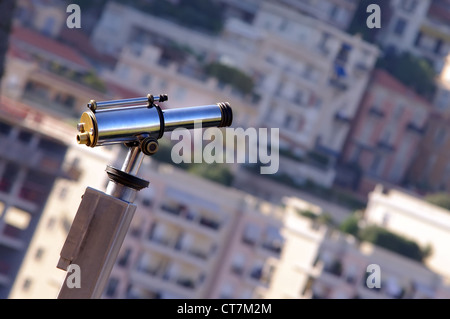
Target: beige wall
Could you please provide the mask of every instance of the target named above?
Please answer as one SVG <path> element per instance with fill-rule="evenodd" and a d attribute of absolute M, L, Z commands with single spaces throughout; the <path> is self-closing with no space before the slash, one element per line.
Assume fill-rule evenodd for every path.
<path fill-rule="evenodd" d="M 103 191 L 107 179 L 104 171 L 107 164 L 111 164 L 114 160 L 116 149 L 108 150 L 100 148 L 94 149 L 76 145 L 75 141 L 69 148 L 63 165 L 68 168 L 77 159 L 81 174 L 79 180 L 75 181 L 59 178 L 55 183 L 39 222 L 21 267 L 9 296 L 12 299 L 51 299 L 56 298 L 67 273 L 56 268 L 58 262 L 61 249 L 64 243 L 86 187 L 92 187 Z M 28 288 L 24 290 L 27 280 L 29 284 Z"/>

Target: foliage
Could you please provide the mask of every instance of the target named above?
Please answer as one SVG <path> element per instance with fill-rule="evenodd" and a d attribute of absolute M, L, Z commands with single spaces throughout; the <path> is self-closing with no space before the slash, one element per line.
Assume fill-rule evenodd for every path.
<path fill-rule="evenodd" d="M 215 1 L 195 0 L 180 0 L 175 3 L 165 0 L 144 1 L 144 0 L 135 1 L 125 0 L 115 0 L 121 3 L 134 7 L 149 14 L 173 20 L 177 23 L 187 27 L 204 31 L 210 33 L 217 34 L 222 30 L 223 24 L 223 20 L 222 11 L 219 5 Z"/>
<path fill-rule="evenodd" d="M 435 194 L 429 195 L 425 197 L 425 200 L 430 203 L 448 210 L 450 210 L 450 194 L 444 193 L 437 193 Z"/>
<path fill-rule="evenodd" d="M 224 164 L 215 163 L 207 164 L 199 163 L 189 164 L 188 172 L 201 176 L 205 178 L 219 183 L 226 186 L 231 186 L 234 177 L 232 173 Z"/>
<path fill-rule="evenodd" d="M 205 73 L 216 78 L 222 83 L 229 84 L 239 91 L 244 94 L 248 94 L 252 93 L 254 85 L 253 79 L 249 76 L 240 70 L 236 68 L 216 62 L 214 62 L 205 66 Z"/>
<path fill-rule="evenodd" d="M 104 83 L 93 71 L 90 71 L 82 77 L 82 83 L 100 92 L 106 92 L 106 87 Z"/>
<path fill-rule="evenodd" d="M 431 64 L 426 59 L 414 56 L 406 52 L 401 54 L 389 53 L 379 59 L 376 67 L 384 69 L 398 80 L 421 96 L 429 100 L 432 99 L 436 90 L 435 81 L 436 72 L 434 70 Z"/>
<path fill-rule="evenodd" d="M 186 170 L 190 173 L 197 175 L 216 182 L 226 186 L 231 186 L 234 178 L 233 173 L 229 170 L 225 164 L 215 163 L 208 164 L 204 163 L 186 163 L 182 162 L 178 164 L 173 163 L 171 153 L 172 149 L 171 142 L 166 139 L 160 139 L 158 152 L 151 157 L 158 161 L 170 164 L 175 165 L 179 168 Z"/>
<path fill-rule="evenodd" d="M 360 218 L 355 214 L 353 214 L 348 217 L 340 224 L 339 229 L 341 231 L 352 235 L 356 237 L 358 236 L 359 228 L 359 222 Z"/>
<path fill-rule="evenodd" d="M 415 242 L 404 237 L 391 232 L 385 229 L 375 225 L 371 225 L 366 227 L 359 232 L 359 237 L 361 240 L 370 242 L 378 246 L 388 249 L 404 256 L 420 262 L 427 256 L 428 250 L 422 250 L 420 246 Z"/>

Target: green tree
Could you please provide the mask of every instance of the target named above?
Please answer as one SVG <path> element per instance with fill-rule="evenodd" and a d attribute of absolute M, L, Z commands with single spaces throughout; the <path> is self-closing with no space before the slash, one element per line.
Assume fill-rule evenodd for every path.
<path fill-rule="evenodd" d="M 217 163 L 205 164 L 201 163 L 189 164 L 188 172 L 198 175 L 226 186 L 231 186 L 234 177 L 232 173 L 225 165 Z"/>
<path fill-rule="evenodd" d="M 378 60 L 377 67 L 385 70 L 405 85 L 410 88 L 418 94 L 429 100 L 432 99 L 436 90 L 435 80 L 436 74 L 430 62 L 423 58 L 417 57 L 405 52 L 401 54 L 391 53 L 386 54 Z"/>
<path fill-rule="evenodd" d="M 237 90 L 244 94 L 248 94 L 252 93 L 254 85 L 253 79 L 249 76 L 240 70 L 236 68 L 217 62 L 213 62 L 205 66 L 205 72 L 210 76 L 217 78 L 220 82 L 231 85 Z"/>
<path fill-rule="evenodd" d="M 355 214 L 353 214 L 348 217 L 340 224 L 339 229 L 341 231 L 352 235 L 356 237 L 358 237 L 359 229 L 359 222 L 360 218 Z"/>
<path fill-rule="evenodd" d="M 375 245 L 385 248 L 394 252 L 417 261 L 422 262 L 424 258 L 428 256 L 431 250 L 428 246 L 423 250 L 416 242 L 391 232 L 381 227 L 375 225 L 371 225 L 366 227 L 359 232 L 359 236 L 360 240 L 361 240 L 373 243 Z"/>
<path fill-rule="evenodd" d="M 215 34 L 219 33 L 223 27 L 224 20 L 221 7 L 216 1 L 194 0 L 178 0 L 176 4 L 166 0 L 156 0 L 152 1 L 142 0 L 133 1 L 129 0 L 114 0 L 123 4 L 134 7 L 149 14 L 170 19 L 181 25 L 200 30 L 204 32 Z"/>
<path fill-rule="evenodd" d="M 437 193 L 435 194 L 429 195 L 425 197 L 425 200 L 430 203 L 448 210 L 450 210 L 450 194 L 446 193 Z"/>

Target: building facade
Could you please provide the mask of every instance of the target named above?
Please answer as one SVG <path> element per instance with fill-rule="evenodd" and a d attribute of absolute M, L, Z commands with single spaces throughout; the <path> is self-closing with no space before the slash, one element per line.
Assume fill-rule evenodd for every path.
<path fill-rule="evenodd" d="M 450 4 L 444 0 L 426 0 L 422 1 L 414 0 L 398 0 L 390 2 L 391 17 L 387 27 L 382 29 L 380 34 L 379 41 L 387 51 L 408 52 L 414 55 L 426 58 L 431 61 L 437 73 L 442 70 L 445 58 L 450 51 L 449 25 L 450 17 Z"/>
<path fill-rule="evenodd" d="M 450 260 L 447 251 L 446 245 L 449 234 L 449 218 L 448 211 L 440 207 L 428 203 L 413 195 L 400 191 L 394 190 L 386 191 L 380 186 L 375 189 L 370 195 L 369 202 L 363 218 L 368 222 L 376 224 L 414 240 L 423 247 L 430 245 L 432 250 L 431 256 L 427 258 L 426 265 L 436 273 L 448 280 L 449 276 L 449 264 Z"/>
<path fill-rule="evenodd" d="M 28 246 L 40 219 L 47 199 L 57 178 L 66 176 L 63 165 L 67 150 L 66 140 L 70 134 L 58 125 L 58 119 L 50 118 L 16 102 L 3 98 L 0 106 L 1 122 L 0 140 L 1 154 L 0 165 L 1 169 L 0 188 L 0 225 L 1 229 L 0 250 L 0 298 L 7 297 L 21 264 Z"/>
<path fill-rule="evenodd" d="M 419 144 L 424 136 L 429 114 L 432 108 L 431 104 L 403 85 L 386 72 L 382 70 L 376 70 L 367 91 L 364 96 L 359 110 L 346 144 L 342 160 L 342 169 L 337 183 L 354 189 L 364 197 L 379 183 L 384 182 L 388 185 L 400 185 L 404 181 L 407 171 L 416 155 L 423 157 L 417 151 Z"/>
<path fill-rule="evenodd" d="M 189 96 L 200 98 L 199 93 L 191 87 L 196 86 L 215 90 L 217 96 L 226 95 L 240 99 L 239 107 L 235 108 L 237 112 L 248 112 L 250 121 L 243 121 L 248 126 L 279 128 L 279 147 L 284 150 L 283 155 L 295 162 L 282 166 L 298 181 L 312 180 L 330 187 L 334 177 L 333 164 L 340 154 L 346 137 L 378 54 L 378 49 L 356 37 L 351 36 L 317 19 L 298 12 L 285 5 L 264 2 L 259 7 L 251 23 L 234 18 L 227 19 L 221 35 L 214 37 L 181 27 L 173 23 L 115 3 L 108 4 L 91 38 L 94 46 L 106 53 L 113 54 L 121 59 L 114 72 L 115 79 L 128 78 L 133 80 L 128 85 L 150 86 L 154 89 L 165 85 L 173 92 L 172 96 L 186 102 Z M 210 78 L 204 70 L 209 63 L 217 63 L 233 67 L 253 78 L 253 91 L 245 93 Z M 177 61 L 168 60 L 165 47 L 174 42 L 192 53 Z M 307 175 L 310 167 L 318 167 L 318 174 Z M 189 78 L 189 84 L 183 82 L 184 75 Z M 155 24 L 144 23 L 151 17 Z M 162 74 L 158 69 L 166 69 L 167 75 Z M 136 64 L 140 61 L 146 61 L 146 66 Z M 139 54 L 144 54 L 145 60 L 140 59 Z M 171 75 L 171 81 L 162 80 Z M 121 54 L 122 47 L 128 48 Z"/>

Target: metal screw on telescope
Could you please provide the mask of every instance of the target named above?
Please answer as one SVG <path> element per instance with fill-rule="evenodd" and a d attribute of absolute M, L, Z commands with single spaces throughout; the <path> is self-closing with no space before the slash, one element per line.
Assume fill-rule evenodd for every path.
<path fill-rule="evenodd" d="M 103 292 L 136 209 L 134 202 L 137 192 L 149 186 L 149 182 L 138 177 L 138 172 L 144 157 L 154 155 L 159 149 L 158 139 L 166 132 L 170 132 L 178 128 L 194 129 L 196 122 L 201 121 L 203 127 L 223 127 L 231 125 L 233 117 L 231 108 L 228 102 L 202 106 L 163 110 L 156 102 L 161 103 L 168 100 L 167 94 L 155 96 L 149 93 L 146 97 L 98 102 L 92 99 L 87 105 L 89 110 L 82 114 L 78 126 L 77 143 L 92 147 L 114 144 L 124 144 L 129 150 L 121 169 L 107 166 L 106 172 L 110 180 L 104 192 L 87 187 L 62 249 L 57 267 L 67 271 L 72 263 L 78 265 L 81 271 L 81 288 L 70 288 L 66 283 L 72 274 L 68 273 L 58 295 L 58 299 L 73 299 L 100 298 Z"/>

